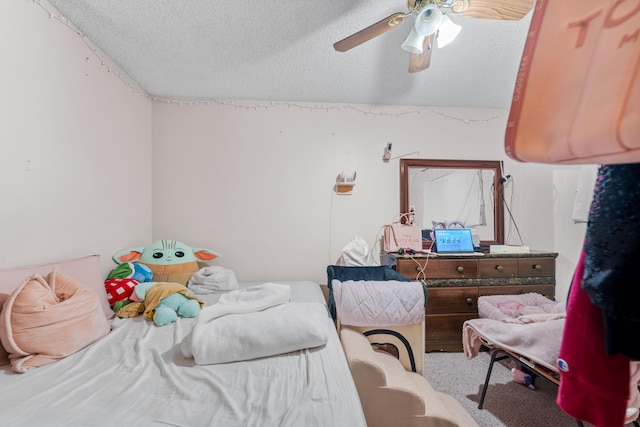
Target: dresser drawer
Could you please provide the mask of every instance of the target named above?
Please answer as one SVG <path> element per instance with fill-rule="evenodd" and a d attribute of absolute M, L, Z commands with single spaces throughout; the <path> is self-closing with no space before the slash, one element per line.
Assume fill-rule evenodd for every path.
<path fill-rule="evenodd" d="M 520 258 L 518 261 L 518 277 L 546 276 L 550 277 L 555 276 L 555 258 Z"/>
<path fill-rule="evenodd" d="M 428 288 L 428 296 L 427 305 L 425 309 L 425 314 L 460 313 L 477 313 L 477 309 L 478 287 L 463 287 L 461 288 Z"/>
<path fill-rule="evenodd" d="M 465 278 L 478 278 L 478 261 L 475 259 L 467 259 L 461 258 L 459 259 L 453 259 L 439 260 L 439 278 L 454 278 L 458 279 Z"/>
<path fill-rule="evenodd" d="M 425 352 L 463 352 L 463 346 L 461 338 L 457 337 L 456 339 L 448 340 L 447 341 L 435 340 L 433 341 L 425 340 Z"/>
<path fill-rule="evenodd" d="M 396 268 L 397 272 L 410 279 L 415 280 L 426 278 L 433 279 L 439 277 L 439 261 L 432 258 L 417 258 L 413 259 L 398 259 L 397 261 Z M 424 271 L 424 275 L 420 273 Z"/>
<path fill-rule="evenodd" d="M 518 259 L 493 258 L 491 259 L 482 259 L 478 261 L 479 269 L 479 277 L 484 278 L 504 278 L 517 277 L 518 273 Z"/>
<path fill-rule="evenodd" d="M 461 345 L 461 336 L 462 326 L 465 321 L 477 317 L 477 316 L 471 313 L 466 314 L 447 314 L 427 316 L 425 318 L 425 341 L 429 342 L 440 341 L 456 341 Z"/>

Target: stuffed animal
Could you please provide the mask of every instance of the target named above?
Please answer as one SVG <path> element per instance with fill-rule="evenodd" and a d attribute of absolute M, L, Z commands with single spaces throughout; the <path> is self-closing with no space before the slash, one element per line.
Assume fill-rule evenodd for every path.
<path fill-rule="evenodd" d="M 189 318 L 196 317 L 202 307 L 203 303 L 197 299 L 187 294 L 187 288 L 179 283 L 163 282 L 144 282 L 137 285 L 134 289 L 130 297 L 131 303 L 121 308 L 118 312 L 118 317 L 133 317 L 143 313 L 148 318 L 153 320 L 156 325 L 163 326 L 174 322 L 180 317 Z"/>
<path fill-rule="evenodd" d="M 208 262 L 212 261 L 221 255 L 211 249 L 197 248 L 193 248 L 185 244 L 175 240 L 159 240 L 146 247 L 139 247 L 126 249 L 118 252 L 113 256 L 113 260 L 118 264 L 130 262 L 136 262 L 148 266 L 153 273 L 153 281 L 160 282 L 175 282 L 180 283 L 186 286 L 188 281 L 194 273 L 201 269 L 197 261 Z"/>
<path fill-rule="evenodd" d="M 107 280 L 115 278 L 128 279 L 132 279 L 138 282 L 147 282 L 151 281 L 153 273 L 150 268 L 143 264 L 130 262 L 120 264 L 110 272 L 107 278 Z"/>
<path fill-rule="evenodd" d="M 152 273 L 150 268 L 142 264 L 136 263 L 123 263 L 114 268 L 108 276 L 104 284 L 108 302 L 116 314 L 122 306 L 126 305 L 130 302 L 129 298 L 135 288 L 139 283 L 152 281 Z"/>

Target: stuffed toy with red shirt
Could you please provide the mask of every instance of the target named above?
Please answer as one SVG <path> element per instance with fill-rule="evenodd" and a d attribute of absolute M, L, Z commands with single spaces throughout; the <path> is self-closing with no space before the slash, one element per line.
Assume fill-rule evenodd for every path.
<path fill-rule="evenodd" d="M 111 271 L 104 284 L 108 302 L 116 313 L 122 307 L 130 302 L 130 298 L 134 289 L 138 284 L 151 281 L 153 273 L 150 268 L 145 265 L 137 263 L 131 263 L 127 262 L 119 265 Z"/>

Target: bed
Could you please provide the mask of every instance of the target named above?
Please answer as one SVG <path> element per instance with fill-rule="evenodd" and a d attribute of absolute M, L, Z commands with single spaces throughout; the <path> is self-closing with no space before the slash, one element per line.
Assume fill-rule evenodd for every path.
<path fill-rule="evenodd" d="M 168 426 L 326 426 L 333 425 L 366 426 L 360 401 L 335 329 L 327 311 L 326 320 L 330 326 L 326 345 L 252 360 L 213 364 L 195 364 L 194 359 L 185 357 L 179 347 L 195 326 L 196 319 L 180 319 L 175 323 L 160 327 L 142 316 L 129 319 L 113 318 L 109 334 L 72 354 L 21 374 L 13 372 L 10 365 L 0 366 L 0 419 L 3 425 L 20 426 Z M 325 302 L 319 284 L 304 281 L 283 283 L 291 286 L 291 301 Z M 102 285 L 102 278 L 94 271 L 88 276 L 86 266 L 79 268 L 76 263 L 65 265 L 70 275 L 94 280 L 95 289 Z M 0 293 L 7 293 L 7 283 L 27 270 L 0 273 Z M 218 300 L 219 294 L 199 295 L 207 308 Z M 85 258 L 95 267 L 100 265 L 95 256 Z M 241 283 L 241 289 L 257 283 Z M 38 267 L 44 273 L 51 265 Z"/>

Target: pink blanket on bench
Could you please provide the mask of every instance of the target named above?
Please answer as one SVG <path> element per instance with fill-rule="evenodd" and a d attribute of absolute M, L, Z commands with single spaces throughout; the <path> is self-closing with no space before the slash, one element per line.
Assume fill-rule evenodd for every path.
<path fill-rule="evenodd" d="M 465 355 L 470 359 L 477 355 L 482 345 L 489 347 L 497 347 L 514 352 L 530 359 L 552 370 L 557 371 L 556 363 L 559 352 L 566 315 L 564 303 L 558 303 L 535 293 L 518 295 L 507 295 L 483 296 L 478 299 L 478 310 L 481 318 L 468 320 L 463 325 L 462 338 Z"/>
<path fill-rule="evenodd" d="M 556 302 L 536 293 L 529 293 L 517 295 L 503 295 L 483 296 L 478 298 L 478 309 L 479 317 L 486 318 L 512 323 L 531 323 L 564 318 L 566 315 L 565 304 Z"/>
<path fill-rule="evenodd" d="M 530 359 L 552 370 L 557 371 L 556 365 L 560 347 L 565 320 L 564 318 L 540 322 L 525 324 L 503 322 L 491 319 L 480 318 L 464 321 L 462 336 L 464 352 L 468 359 L 474 358 L 479 352 L 481 346 L 497 347 L 514 352 Z"/>

